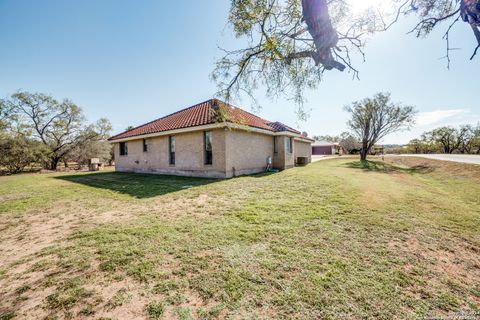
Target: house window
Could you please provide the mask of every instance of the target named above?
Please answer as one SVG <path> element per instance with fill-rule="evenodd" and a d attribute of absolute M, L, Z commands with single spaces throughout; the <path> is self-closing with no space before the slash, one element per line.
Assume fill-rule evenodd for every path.
<path fill-rule="evenodd" d="M 286 138 L 285 141 L 285 145 L 286 143 L 285 149 L 286 149 L 288 153 L 292 153 L 293 151 L 293 141 L 291 140 L 294 140 L 290 137 L 291 138 Z"/>
<path fill-rule="evenodd" d="M 148 146 L 148 141 L 147 139 L 143 139 L 143 152 L 148 152 L 149 144 Z"/>
<path fill-rule="evenodd" d="M 173 136 L 169 136 L 169 164 L 171 165 L 175 165 L 175 137 Z"/>
<path fill-rule="evenodd" d="M 205 131 L 204 134 L 204 141 L 205 165 L 212 165 L 213 161 L 212 156 L 212 142 L 211 131 Z"/>
<path fill-rule="evenodd" d="M 278 137 L 275 136 L 273 137 L 274 141 L 273 139 L 274 145 L 274 153 L 278 153 Z"/>
<path fill-rule="evenodd" d="M 125 156 L 128 155 L 128 146 L 127 142 L 121 142 L 120 145 L 120 154 L 121 156 Z"/>

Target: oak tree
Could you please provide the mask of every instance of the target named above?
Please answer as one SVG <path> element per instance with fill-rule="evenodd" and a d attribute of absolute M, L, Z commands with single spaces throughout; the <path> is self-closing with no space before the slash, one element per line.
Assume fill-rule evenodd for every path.
<path fill-rule="evenodd" d="M 41 142 L 48 150 L 49 163 L 47 167 L 52 170 L 56 170 L 59 162 L 70 152 L 75 148 L 85 142 L 97 139 L 101 136 L 101 133 L 94 130 L 87 123 L 81 108 L 72 101 L 67 99 L 59 101 L 49 95 L 38 93 L 32 93 L 20 91 L 3 100 L 1 104 L 5 106 L 9 110 L 10 116 L 10 121 L 15 122 L 12 126 L 23 134 Z"/>

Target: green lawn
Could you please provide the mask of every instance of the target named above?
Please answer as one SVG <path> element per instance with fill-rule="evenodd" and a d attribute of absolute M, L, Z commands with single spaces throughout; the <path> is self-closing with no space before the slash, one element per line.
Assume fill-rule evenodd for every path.
<path fill-rule="evenodd" d="M 108 172 L 79 174 L 23 175 L 0 178 L 0 319 L 55 318 L 127 319 L 142 318 L 163 319 L 269 319 L 273 318 L 336 319 L 395 319 L 443 316 L 463 310 L 472 314 L 480 312 L 480 166 L 466 165 L 427 160 L 394 158 L 362 164 L 354 159 L 325 161 L 275 174 L 268 174 L 225 180 L 211 180 Z"/>

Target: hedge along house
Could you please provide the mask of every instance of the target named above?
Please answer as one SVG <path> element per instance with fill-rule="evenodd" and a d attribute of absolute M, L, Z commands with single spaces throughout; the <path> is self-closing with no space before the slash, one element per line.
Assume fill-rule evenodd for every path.
<path fill-rule="evenodd" d="M 268 121 L 216 99 L 212 99 L 124 132 L 109 139 L 114 145 L 116 170 L 122 172 L 139 172 L 215 178 L 226 178 L 265 171 L 271 159 L 271 167 L 282 170 L 294 167 L 298 159 L 308 163 L 311 161 L 311 146 L 312 140 L 304 136 L 298 131 L 281 123 Z"/>

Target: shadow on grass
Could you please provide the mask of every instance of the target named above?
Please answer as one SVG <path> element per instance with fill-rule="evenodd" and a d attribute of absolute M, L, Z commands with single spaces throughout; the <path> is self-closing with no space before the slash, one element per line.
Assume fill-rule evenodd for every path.
<path fill-rule="evenodd" d="M 423 164 L 410 167 L 404 167 L 398 166 L 380 161 L 370 161 L 358 161 L 350 162 L 343 165 L 347 167 L 355 169 L 361 169 L 365 171 L 373 172 L 388 173 L 404 173 L 413 174 L 417 173 L 424 174 L 429 173 L 434 171 L 435 169 L 434 167 Z"/>
<path fill-rule="evenodd" d="M 219 181 L 214 179 L 197 178 L 149 174 L 110 172 L 105 172 L 101 173 L 93 173 L 59 176 L 54 178 L 97 188 L 106 189 L 116 192 L 129 195 L 140 199 L 153 197 L 194 187 L 213 183 Z"/>
<path fill-rule="evenodd" d="M 281 171 L 273 171 L 271 172 L 262 172 L 254 174 L 248 175 L 244 175 L 243 177 L 259 178 L 263 178 L 276 175 Z"/>

